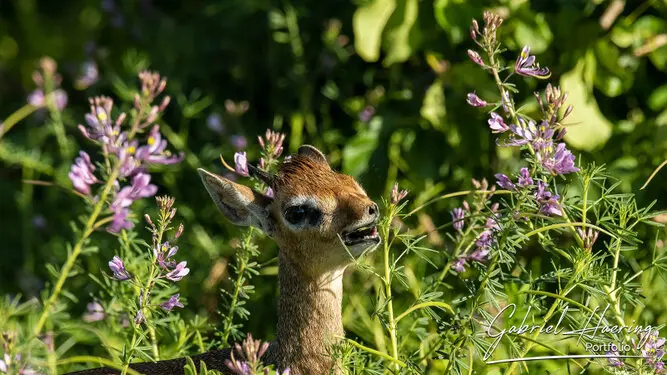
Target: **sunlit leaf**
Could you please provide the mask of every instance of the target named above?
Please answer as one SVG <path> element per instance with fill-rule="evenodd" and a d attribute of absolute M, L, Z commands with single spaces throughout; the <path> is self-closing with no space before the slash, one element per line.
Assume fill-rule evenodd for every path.
<path fill-rule="evenodd" d="M 568 92 L 568 102 L 572 104 L 574 108 L 570 116 L 566 119 L 566 123 L 569 124 L 567 133 L 565 137 L 566 142 L 573 147 L 579 149 L 589 151 L 593 150 L 604 145 L 611 136 L 612 124 L 601 114 L 596 101 L 591 92 L 587 90 L 582 78 L 583 63 L 580 61 L 575 68 L 561 77 L 561 86 L 564 91 Z"/>
<path fill-rule="evenodd" d="M 355 40 L 354 45 L 357 53 L 366 61 L 373 62 L 379 59 L 382 37 L 382 33 L 391 15 L 396 7 L 396 0 L 374 0 L 374 1 L 357 9 L 354 14 L 353 19 L 353 27 Z"/>

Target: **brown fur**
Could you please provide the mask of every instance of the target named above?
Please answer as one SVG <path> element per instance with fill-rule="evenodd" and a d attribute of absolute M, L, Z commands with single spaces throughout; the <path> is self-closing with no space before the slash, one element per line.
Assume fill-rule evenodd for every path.
<path fill-rule="evenodd" d="M 277 342 L 272 345 L 264 360 L 275 364 L 281 369 L 289 367 L 292 375 L 339 374 L 340 370 L 327 353 L 329 345 L 344 334 L 341 313 L 343 272 L 352 260 L 341 241 L 340 234 L 345 230 L 372 223 L 377 219 L 377 206 L 367 197 L 366 193 L 352 177 L 334 172 L 321 152 L 312 146 L 302 146 L 298 153 L 282 164 L 277 174 L 267 181 L 274 190 L 274 199 L 268 198 L 246 187 L 200 169 L 203 182 L 210 195 L 225 217 L 237 225 L 259 227 L 279 244 L 279 318 L 277 328 Z M 321 221 L 317 227 L 294 230 L 283 219 L 282 213 L 292 199 L 309 199 L 315 201 L 323 213 Z M 131 365 L 139 371 L 148 374 L 182 374 L 183 359 Z M 204 360 L 209 368 L 225 371 L 224 360 L 228 358 L 229 350 L 221 350 L 198 355 L 194 361 Z M 76 374 L 101 375 L 116 373 L 110 370 L 96 369 Z"/>

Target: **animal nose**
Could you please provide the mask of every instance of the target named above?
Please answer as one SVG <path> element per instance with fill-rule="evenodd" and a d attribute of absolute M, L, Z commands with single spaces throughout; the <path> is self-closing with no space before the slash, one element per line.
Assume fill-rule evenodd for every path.
<path fill-rule="evenodd" d="M 379 212 L 379 209 L 377 204 L 373 202 L 372 202 L 370 206 L 368 207 L 368 211 L 369 215 L 373 216 L 377 216 Z"/>

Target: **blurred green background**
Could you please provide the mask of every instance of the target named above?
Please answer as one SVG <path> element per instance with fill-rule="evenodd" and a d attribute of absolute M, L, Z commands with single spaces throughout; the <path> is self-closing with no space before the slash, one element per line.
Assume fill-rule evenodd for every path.
<path fill-rule="evenodd" d="M 395 180 L 410 191 L 413 205 L 439 194 L 470 188 L 471 177 L 493 179 L 493 174 L 513 169 L 520 160 L 515 152 L 497 147 L 481 112 L 465 104 L 466 93 L 473 91 L 489 101 L 498 100 L 491 78 L 468 59 L 465 50 L 475 47 L 468 34 L 469 22 L 491 8 L 506 18 L 500 37 L 509 49 L 501 55 L 511 64 L 523 45 L 530 45 L 539 62 L 553 71 L 552 82 L 561 84 L 575 107 L 567 140 L 581 163 L 607 164 L 611 174 L 621 179 L 623 191 L 636 193 L 644 204 L 667 194 L 664 171 L 643 192 L 638 190 L 656 166 L 667 157 L 667 5 L 666 1 L 538 0 L 529 1 L 399 0 L 352 1 L 254 0 L 127 1 L 119 0 L 6 0 L 0 1 L 0 118 L 5 118 L 23 105 L 34 86 L 31 77 L 42 55 L 56 59 L 69 100 L 63 115 L 68 145 L 60 148 L 46 112 L 38 111 L 0 138 L 0 294 L 37 295 L 48 278 L 45 264 L 63 264 L 72 234 L 69 223 L 86 210 L 80 199 L 62 188 L 24 184 L 21 180 L 47 180 L 69 187 L 68 172 L 78 149 L 92 149 L 76 128 L 87 111 L 87 98 L 98 94 L 131 101 L 138 69 L 154 69 L 170 79 L 166 91 L 173 98 L 161 126 L 173 149 L 184 151 L 187 159 L 179 165 L 162 167 L 154 176 L 160 193 L 173 195 L 186 231 L 181 242 L 181 257 L 188 262 L 193 274 L 181 283 L 181 296 L 187 296 L 189 314 L 205 311 L 215 320 L 220 288 L 227 286 L 226 265 L 240 231 L 224 222 L 198 180 L 197 166 L 223 173 L 218 154 L 230 161 L 246 136 L 250 161 L 257 161 L 256 136 L 271 128 L 287 133 L 287 149 L 293 151 L 304 142 L 322 148 L 335 168 L 358 177 L 374 200 L 387 195 Z M 274 318 L 275 286 L 275 247 L 269 240 L 260 242 L 268 265 L 254 281 L 258 291 L 248 307 L 253 314 L 248 327 L 258 337 L 271 338 Z M 69 280 L 69 290 L 78 296 L 81 312 L 95 290 L 84 274 L 104 272 L 119 243 L 108 233 L 97 233 L 100 255 L 82 258 L 82 274 Z M 430 207 L 415 224 L 426 228 L 449 221 L 449 211 L 457 203 L 449 201 Z M 543 89 L 547 82 L 516 78 L 517 87 L 524 95 L 523 111 L 534 113 L 538 109 L 530 92 Z M 97 65 L 100 78 L 90 85 L 76 82 L 85 66 Z M 155 209 L 152 200 L 143 200 L 136 211 Z M 439 246 L 438 236 L 430 237 L 432 246 Z"/>

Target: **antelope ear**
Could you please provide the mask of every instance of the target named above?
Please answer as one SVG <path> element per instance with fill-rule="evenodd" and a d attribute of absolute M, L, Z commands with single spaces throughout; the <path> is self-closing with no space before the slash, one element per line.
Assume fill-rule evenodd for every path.
<path fill-rule="evenodd" d="M 298 148 L 297 154 L 308 158 L 316 162 L 329 166 L 328 162 L 325 155 L 321 151 L 315 147 L 311 145 L 303 145 Z"/>
<path fill-rule="evenodd" d="M 268 209 L 273 199 L 255 191 L 246 186 L 231 181 L 225 178 L 209 172 L 199 167 L 198 171 L 205 187 L 214 202 L 226 218 L 234 224 L 240 226 L 252 226 L 260 229 L 270 236 L 273 225 L 272 225 Z"/>

